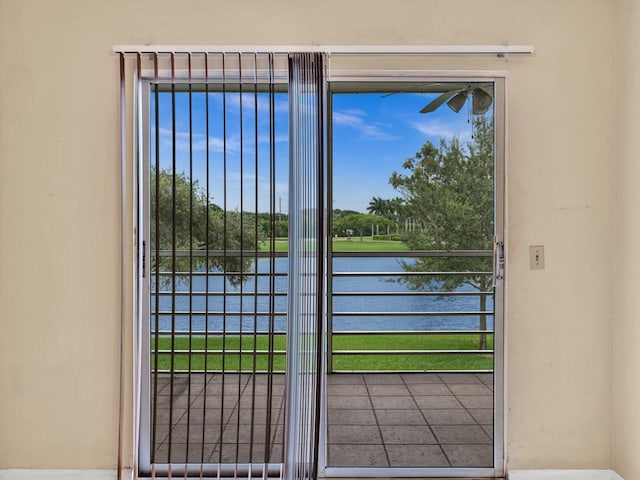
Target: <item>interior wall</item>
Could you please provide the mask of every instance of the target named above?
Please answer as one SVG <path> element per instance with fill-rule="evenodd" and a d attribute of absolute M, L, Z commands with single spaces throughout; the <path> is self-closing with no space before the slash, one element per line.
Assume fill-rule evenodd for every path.
<path fill-rule="evenodd" d="M 638 135 L 640 128 L 640 94 L 638 90 L 638 74 L 640 67 L 640 2 L 633 0 L 616 0 L 616 91 L 617 117 L 616 121 L 617 169 L 615 189 L 615 252 L 613 354 L 613 413 L 614 417 L 613 444 L 613 466 L 626 479 L 640 478 L 640 412 L 637 407 L 640 403 L 640 327 L 639 319 L 640 301 L 637 291 L 637 281 L 640 274 L 640 252 L 637 247 L 640 234 L 640 218 L 637 213 L 640 202 L 640 190 L 637 183 L 640 178 L 640 139 Z"/>
<path fill-rule="evenodd" d="M 508 72 L 507 359 L 507 451 L 509 468 L 609 468 L 611 461 L 611 368 L 613 149 L 614 140 L 613 11 L 611 0 L 403 0 L 271 0 L 181 0 L 0 0 L 0 70 L 3 74 L 0 102 L 0 297 L 2 307 L 0 347 L 0 468 L 113 468 L 116 462 L 120 293 L 120 181 L 118 59 L 110 52 L 113 44 L 447 44 L 534 44 L 535 57 L 503 59 L 498 66 Z M 528 246 L 541 244 L 546 248 L 546 270 L 528 270 Z M 446 68 L 448 59 L 424 61 L 425 68 Z M 484 60 L 470 62 L 474 69 L 485 68 Z"/>

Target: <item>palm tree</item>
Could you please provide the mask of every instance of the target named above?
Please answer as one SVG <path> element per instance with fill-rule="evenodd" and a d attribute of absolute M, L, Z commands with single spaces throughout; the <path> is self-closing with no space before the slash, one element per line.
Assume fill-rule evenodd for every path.
<path fill-rule="evenodd" d="M 396 225 L 396 233 L 399 233 L 399 226 L 403 218 L 404 202 L 402 198 L 397 197 L 387 201 L 387 217 L 393 221 Z"/>
<path fill-rule="evenodd" d="M 381 198 L 382 197 L 376 197 L 374 196 L 368 205 L 367 210 L 369 213 L 381 216 L 387 216 L 389 209 L 389 201 Z"/>

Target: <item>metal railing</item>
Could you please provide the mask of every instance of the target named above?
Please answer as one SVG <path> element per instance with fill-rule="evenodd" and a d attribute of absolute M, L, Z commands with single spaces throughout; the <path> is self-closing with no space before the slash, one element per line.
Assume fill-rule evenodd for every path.
<path fill-rule="evenodd" d="M 403 269 L 369 271 L 379 258 L 388 259 L 461 258 L 492 258 L 492 252 L 487 250 L 378 252 L 333 252 L 330 264 L 332 266 L 328 305 L 328 350 L 327 372 L 333 372 L 402 371 L 406 372 L 445 371 L 493 371 L 493 328 L 487 328 L 487 324 L 493 324 L 493 291 L 475 289 L 464 291 L 459 288 L 448 291 L 436 280 L 454 276 L 461 278 L 484 277 L 489 285 L 494 273 L 490 271 L 411 271 Z M 388 285 L 410 284 L 409 279 L 414 279 L 413 286 L 402 289 L 379 288 L 375 291 L 362 290 L 363 283 L 372 284 L 375 277 Z M 377 328 L 345 328 L 340 325 L 346 319 L 374 320 Z M 359 269 L 340 267 L 340 259 L 361 259 Z M 341 304 L 341 299 L 350 299 L 354 305 L 360 305 L 365 308 L 345 309 Z M 419 325 L 426 319 L 437 319 L 439 322 L 427 322 L 428 329 Z M 469 308 L 471 299 L 477 299 L 477 308 Z M 471 343 L 476 336 L 478 340 L 478 347 L 474 349 Z M 447 342 L 433 341 L 434 337 L 447 338 Z M 404 328 L 395 327 L 400 318 Z M 478 327 L 470 327 L 476 320 Z M 449 308 L 437 308 L 443 305 Z"/>
<path fill-rule="evenodd" d="M 334 252 L 330 254 L 327 311 L 327 372 L 493 371 L 493 291 L 473 289 L 445 291 L 434 284 L 412 289 L 405 286 L 409 278 L 483 277 L 490 279 L 494 272 L 469 270 L 451 271 L 403 271 L 400 264 L 396 270 L 374 268 L 377 259 L 409 260 L 422 258 L 447 257 L 492 258 L 491 250 L 473 251 Z M 245 288 L 242 292 L 225 289 L 209 292 L 191 288 L 185 290 L 159 289 L 160 297 L 188 297 L 188 308 L 160 309 L 153 318 L 184 317 L 238 318 L 242 315 L 285 319 L 287 309 L 265 310 L 194 308 L 193 299 L 201 298 L 206 302 L 224 297 L 235 298 L 240 302 L 247 298 L 286 298 L 286 281 L 283 289 L 272 294 Z M 254 346 L 250 349 L 232 348 L 217 349 L 207 345 L 206 349 L 170 348 L 152 345 L 152 353 L 161 357 L 178 356 L 207 356 L 213 359 L 222 355 L 235 356 L 248 355 L 285 357 L 286 351 L 281 347 L 270 351 Z M 180 337 L 213 339 L 224 336 L 228 340 L 240 335 L 239 331 L 218 328 L 182 330 L 158 328 L 158 338 Z M 245 338 L 255 338 L 264 335 L 286 336 L 286 327 L 273 330 L 242 331 Z M 191 280 L 208 274 L 204 272 L 176 272 L 175 276 Z M 251 272 L 256 277 L 275 277 L 286 279 L 286 272 Z M 354 260 L 364 268 L 347 270 L 340 265 L 341 259 Z M 211 277 L 241 274 L 237 272 L 208 272 Z M 276 252 L 278 258 L 287 258 L 287 252 Z M 375 328 L 363 326 L 363 322 L 375 323 Z M 162 251 L 160 256 L 170 256 L 171 252 Z M 189 256 L 180 250 L 175 256 Z M 376 285 L 376 289 L 365 289 L 366 285 Z M 162 276 L 173 276 L 168 272 L 160 272 Z M 345 303 L 350 304 L 357 308 L 345 308 Z M 193 251 L 191 255 L 196 256 L 203 252 Z M 215 252 L 209 250 L 209 256 L 215 256 Z M 435 338 L 448 340 L 443 343 Z M 224 252 L 233 255 L 240 252 Z M 478 307 L 469 308 L 472 303 Z"/>

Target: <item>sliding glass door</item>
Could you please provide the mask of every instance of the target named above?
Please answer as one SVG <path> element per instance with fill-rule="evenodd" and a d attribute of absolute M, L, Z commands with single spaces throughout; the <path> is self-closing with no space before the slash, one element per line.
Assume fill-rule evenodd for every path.
<path fill-rule="evenodd" d="M 448 81 L 355 81 L 331 83 L 331 172 L 330 176 L 331 238 L 329 253 L 329 292 L 326 409 L 326 474 L 340 476 L 407 476 L 494 475 L 502 470 L 501 380 L 502 376 L 502 274 L 494 268 L 502 253 L 503 209 L 503 92 L 500 80 Z"/>
<path fill-rule="evenodd" d="M 314 478 L 321 476 L 493 476 L 502 474 L 502 346 L 504 175 L 504 82 L 500 79 L 373 79 L 326 80 L 327 68 L 322 54 L 214 53 L 154 53 L 127 57 L 135 131 L 133 146 L 138 170 L 139 392 L 138 458 L 140 476 L 208 476 Z"/>

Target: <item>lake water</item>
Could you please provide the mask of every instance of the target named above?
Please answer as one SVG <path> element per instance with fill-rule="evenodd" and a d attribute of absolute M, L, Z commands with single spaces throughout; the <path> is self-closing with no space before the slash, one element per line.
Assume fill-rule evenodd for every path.
<path fill-rule="evenodd" d="M 412 291 L 405 285 L 398 282 L 399 276 L 335 277 L 333 284 L 333 292 L 379 292 L 379 295 L 369 296 L 350 295 L 333 297 L 333 312 L 381 312 L 381 316 L 333 315 L 333 330 L 458 330 L 477 329 L 479 325 L 479 315 L 437 315 L 437 312 L 471 312 L 480 310 L 480 295 L 450 296 L 389 296 L 384 293 Z M 176 287 L 175 312 L 175 327 L 177 331 L 203 331 L 207 329 L 211 332 L 238 332 L 267 331 L 269 327 L 269 276 L 251 278 L 240 286 L 234 286 L 228 280 L 225 287 L 221 276 L 209 275 L 209 295 L 196 295 L 189 297 L 190 286 L 187 279 L 178 281 Z M 400 261 L 395 258 L 340 257 L 334 259 L 334 272 L 404 272 Z M 275 263 L 275 289 L 276 293 L 274 327 L 276 331 L 286 331 L 286 302 L 288 258 L 276 258 Z M 160 330 L 171 330 L 172 318 L 172 301 L 169 284 L 161 289 L 166 292 L 159 294 Z M 191 290 L 195 292 L 205 292 L 207 280 L 204 275 L 193 276 Z M 258 259 L 257 273 L 269 273 L 269 259 Z M 385 316 L 383 312 L 408 312 L 406 316 Z M 472 286 L 462 286 L 456 291 L 477 292 Z M 488 315 L 486 328 L 493 329 L 493 316 Z M 492 297 L 488 295 L 486 310 L 493 310 Z M 434 315 L 409 315 L 413 312 L 434 312 Z M 155 295 L 151 296 L 151 311 L 155 312 Z M 227 297 L 220 294 L 226 286 Z M 190 303 L 193 314 L 188 315 Z"/>

